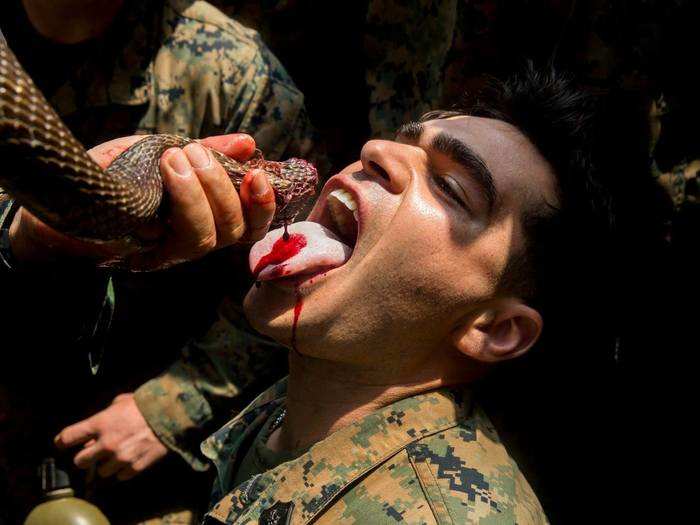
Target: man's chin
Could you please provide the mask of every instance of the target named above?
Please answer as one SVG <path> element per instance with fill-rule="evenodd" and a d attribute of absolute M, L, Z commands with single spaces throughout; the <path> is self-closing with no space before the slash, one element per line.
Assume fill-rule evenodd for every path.
<path fill-rule="evenodd" d="M 290 344 L 292 327 L 294 304 L 294 296 L 282 293 L 266 286 L 259 287 L 253 286 L 249 291 L 244 299 L 243 306 L 246 317 L 253 328 L 262 334 L 272 338 L 283 344 Z"/>

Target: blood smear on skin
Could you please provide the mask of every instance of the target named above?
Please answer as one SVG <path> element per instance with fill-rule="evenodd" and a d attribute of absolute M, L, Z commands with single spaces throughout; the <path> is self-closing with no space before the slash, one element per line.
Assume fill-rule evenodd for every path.
<path fill-rule="evenodd" d="M 307 245 L 307 241 L 305 235 L 297 233 L 286 236 L 281 237 L 274 243 L 270 252 L 259 260 L 253 272 L 254 276 L 257 278 L 261 271 L 270 265 L 276 265 L 285 261 L 298 254 L 300 250 Z"/>
<path fill-rule="evenodd" d="M 297 285 L 295 288 L 296 301 L 294 309 L 294 315 L 292 329 L 291 345 L 294 352 L 299 353 L 297 349 L 296 342 L 296 336 L 298 323 L 303 304 L 303 299 Z"/>

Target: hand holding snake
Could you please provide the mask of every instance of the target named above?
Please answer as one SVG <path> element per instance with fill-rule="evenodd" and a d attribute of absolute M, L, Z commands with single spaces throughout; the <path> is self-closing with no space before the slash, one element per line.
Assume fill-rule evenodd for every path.
<path fill-rule="evenodd" d="M 249 176 L 242 184 L 240 197 L 219 163 L 215 159 L 205 168 L 193 166 L 188 154 L 192 155 L 192 146 L 167 150 L 161 159 L 160 170 L 169 203 L 167 221 L 142 226 L 131 234 L 144 242 L 154 244 L 147 250 L 140 249 L 138 244 L 118 240 L 96 243 L 65 235 L 50 227 L 23 208 L 19 210 L 10 228 L 10 236 L 15 259 L 26 262 L 38 262 L 70 257 L 88 257 L 98 261 L 121 259 L 127 267 L 139 270 L 149 270 L 166 267 L 179 262 L 198 258 L 213 250 L 244 240 L 255 240 L 265 233 L 275 211 L 274 193 L 264 177 L 261 178 L 263 188 L 255 199 L 250 199 L 253 193 L 250 189 L 253 176 Z M 202 140 L 202 144 L 215 148 L 233 158 L 243 161 L 254 151 L 254 141 L 248 135 L 227 135 Z M 106 166 L 118 155 L 143 137 L 133 136 L 111 141 L 91 149 L 88 154 L 101 166 Z M 178 163 L 183 166 L 179 171 L 172 167 Z"/>
<path fill-rule="evenodd" d="M 12 246 L 18 257 L 42 258 L 42 251 L 57 255 L 85 255 L 103 259 L 123 257 L 134 251 L 134 246 L 153 243 L 153 249 L 132 254 L 127 262 L 131 268 L 152 269 L 199 257 L 211 250 L 242 240 L 255 240 L 264 235 L 270 223 L 292 219 L 302 205 L 315 191 L 317 176 L 314 167 L 300 159 L 277 162 L 264 161 L 259 154 L 242 164 L 256 149 L 250 137 L 238 135 L 209 138 L 199 143 L 171 135 L 156 135 L 118 139 L 96 147 L 88 155 L 48 104 L 6 46 L 0 42 L 0 149 L 7 168 L 0 172 L 0 184 L 24 206 L 10 228 Z"/>

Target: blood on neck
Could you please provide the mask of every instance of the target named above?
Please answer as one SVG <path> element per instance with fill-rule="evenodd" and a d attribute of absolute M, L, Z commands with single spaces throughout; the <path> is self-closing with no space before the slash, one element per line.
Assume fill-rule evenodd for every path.
<path fill-rule="evenodd" d="M 303 305 L 303 298 L 299 290 L 299 286 L 295 286 L 295 291 L 296 301 L 294 309 L 294 313 L 292 329 L 291 344 L 292 349 L 296 354 L 300 354 L 297 348 L 297 343 L 296 339 L 298 322 Z"/>

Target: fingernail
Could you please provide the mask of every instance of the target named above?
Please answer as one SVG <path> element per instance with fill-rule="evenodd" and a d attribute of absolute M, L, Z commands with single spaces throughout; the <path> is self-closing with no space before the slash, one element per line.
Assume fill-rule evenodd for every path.
<path fill-rule="evenodd" d="M 191 166 L 189 161 L 187 157 L 181 149 L 177 149 L 173 151 L 173 153 L 169 155 L 167 161 L 170 166 L 176 174 L 182 177 L 187 177 L 191 176 L 192 172 Z"/>
<path fill-rule="evenodd" d="M 258 170 L 255 174 L 251 182 L 251 188 L 253 193 L 255 197 L 261 197 L 265 196 L 268 190 L 269 184 L 266 176 L 264 172 Z"/>
<path fill-rule="evenodd" d="M 197 143 L 193 143 L 186 146 L 184 150 L 193 167 L 199 169 L 207 168 L 211 163 L 211 155 L 204 147 Z"/>

